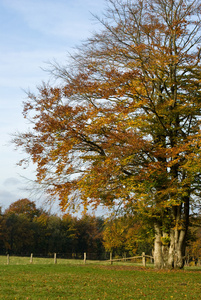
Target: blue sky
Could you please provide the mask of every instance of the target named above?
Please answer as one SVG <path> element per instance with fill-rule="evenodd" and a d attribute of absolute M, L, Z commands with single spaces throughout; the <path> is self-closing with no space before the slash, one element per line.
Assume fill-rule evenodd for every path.
<path fill-rule="evenodd" d="M 5 209 L 13 202 L 21 198 L 28 197 L 31 201 L 29 192 L 25 190 L 27 185 L 21 176 L 34 179 L 34 168 L 30 166 L 26 171 L 15 165 L 23 156 L 21 153 L 14 151 L 14 147 L 8 145 L 11 138 L 10 134 L 19 131 L 25 131 L 29 126 L 22 116 L 22 103 L 26 98 L 25 90 L 35 91 L 38 84 L 39 86 L 42 80 L 48 80 L 48 74 L 41 69 L 47 68 L 47 62 L 55 60 L 61 64 L 66 62 L 68 58 L 67 53 L 73 51 L 73 47 L 80 44 L 84 40 L 91 35 L 91 32 L 98 28 L 97 21 L 94 20 L 91 13 L 100 15 L 105 6 L 105 0 L 5 0 L 0 0 L 0 109 L 0 125 L 1 129 L 0 134 L 0 205 Z"/>

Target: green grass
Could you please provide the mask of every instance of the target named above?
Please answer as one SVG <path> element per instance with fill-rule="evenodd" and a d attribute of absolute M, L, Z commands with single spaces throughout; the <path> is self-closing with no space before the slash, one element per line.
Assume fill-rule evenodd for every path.
<path fill-rule="evenodd" d="M 58 264 L 54 265 L 51 260 L 45 263 L 45 259 L 40 259 L 40 263 L 29 265 L 29 258 L 25 259 L 21 258 L 23 264 L 12 264 L 8 265 L 2 264 L 2 256 L 0 259 L 0 299 L 65 299 L 69 300 L 74 299 L 96 300 L 101 299 L 119 299 L 123 300 L 136 299 L 183 299 L 201 299 L 201 269 L 195 268 L 183 271 L 156 271 L 151 268 L 136 267 L 131 264 L 115 264 L 111 266 L 107 264 L 79 264 L 62 263 L 63 260 L 58 260 Z M 14 263 L 14 258 L 11 257 Z"/>

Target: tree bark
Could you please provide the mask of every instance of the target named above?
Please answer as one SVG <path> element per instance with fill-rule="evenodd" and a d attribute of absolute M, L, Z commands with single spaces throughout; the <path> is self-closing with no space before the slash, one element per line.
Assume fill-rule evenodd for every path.
<path fill-rule="evenodd" d="M 175 255 L 174 268 L 180 268 L 180 269 L 184 267 L 184 247 L 186 232 L 185 230 L 180 230 L 178 239 L 175 249 L 176 247 Z"/>
<path fill-rule="evenodd" d="M 167 264 L 167 268 L 171 269 L 174 268 L 174 248 L 175 250 L 174 244 L 175 246 L 174 239 L 174 230 L 171 230 L 170 235 L 170 240 L 169 251 Z"/>
<path fill-rule="evenodd" d="M 161 233 L 160 225 L 159 224 L 155 224 L 155 233 L 154 250 L 154 260 L 155 268 L 159 269 L 163 268 L 163 263 L 162 250 Z"/>
<path fill-rule="evenodd" d="M 169 235 L 167 233 L 163 233 L 160 228 L 159 224 L 155 224 L 155 232 L 154 253 L 154 258 L 155 268 L 160 269 L 166 268 L 169 269 L 177 268 L 182 269 L 184 266 L 184 254 L 185 244 L 186 230 L 182 229 L 180 230 L 176 228 L 172 229 Z"/>

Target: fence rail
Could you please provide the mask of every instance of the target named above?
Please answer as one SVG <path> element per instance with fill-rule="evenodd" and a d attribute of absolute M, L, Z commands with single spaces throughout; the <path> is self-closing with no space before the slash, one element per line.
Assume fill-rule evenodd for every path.
<path fill-rule="evenodd" d="M 131 260 L 138 259 L 142 259 L 142 265 L 145 266 L 146 266 L 146 258 L 150 258 L 152 263 L 154 258 L 152 257 L 154 256 L 147 255 L 143 252 L 141 256 L 126 257 L 114 259 L 112 259 L 112 255 L 110 255 L 110 260 L 108 260 L 110 263 L 111 265 L 113 262 L 122 261 Z"/>

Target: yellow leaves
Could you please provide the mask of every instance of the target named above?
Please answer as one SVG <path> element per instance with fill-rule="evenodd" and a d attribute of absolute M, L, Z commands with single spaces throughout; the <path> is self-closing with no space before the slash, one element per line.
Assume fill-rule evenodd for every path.
<path fill-rule="evenodd" d="M 47 224 L 48 217 L 47 214 L 43 213 L 45 214 L 42 214 L 38 217 L 37 217 L 35 221 L 39 223 L 43 226 L 46 226 Z"/>
<path fill-rule="evenodd" d="M 129 250 L 133 252 L 133 254 L 135 253 L 137 249 L 136 244 L 137 246 L 137 236 L 138 228 L 139 230 L 138 224 L 129 224 L 128 221 L 123 218 L 118 218 L 118 219 L 111 221 L 106 221 L 105 228 L 103 234 L 104 245 L 105 247 L 108 251 L 117 250 Z"/>

